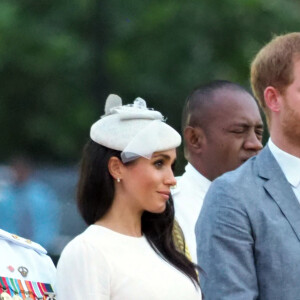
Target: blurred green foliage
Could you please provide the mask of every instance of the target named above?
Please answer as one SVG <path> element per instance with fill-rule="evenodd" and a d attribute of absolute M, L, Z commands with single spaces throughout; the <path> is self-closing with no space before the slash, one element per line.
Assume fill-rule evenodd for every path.
<path fill-rule="evenodd" d="M 195 86 L 213 79 L 225 79 L 234 81 L 248 87 L 249 63 L 258 49 L 274 35 L 300 30 L 300 2 L 295 0 L 225 0 L 179 1 L 155 0 L 151 1 L 87 0 L 62 1 L 30 0 L 1 0 L 0 5 L 0 71 L 1 91 L 0 98 L 1 108 L 0 112 L 1 140 L 0 159 L 7 159 L 14 151 L 24 151 L 41 160 L 50 160 L 56 162 L 70 162 L 78 160 L 83 145 L 88 137 L 90 124 L 102 114 L 105 99 L 108 93 L 117 93 L 128 103 L 138 96 L 147 100 L 149 106 L 159 109 L 168 118 L 168 122 L 179 130 L 182 106 L 187 95 Z"/>

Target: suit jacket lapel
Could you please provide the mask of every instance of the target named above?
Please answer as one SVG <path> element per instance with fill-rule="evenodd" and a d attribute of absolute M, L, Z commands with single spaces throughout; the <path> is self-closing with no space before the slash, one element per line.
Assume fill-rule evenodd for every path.
<path fill-rule="evenodd" d="M 300 240 L 300 205 L 290 185 L 277 162 L 268 147 L 266 146 L 258 156 L 257 160 L 259 176 L 267 179 L 264 185 L 265 188 L 277 204 L 288 221 L 293 229 L 299 240 Z"/>

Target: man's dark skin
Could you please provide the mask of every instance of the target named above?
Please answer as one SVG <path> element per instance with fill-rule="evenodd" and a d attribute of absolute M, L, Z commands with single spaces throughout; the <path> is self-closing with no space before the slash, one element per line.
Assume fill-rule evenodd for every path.
<path fill-rule="evenodd" d="M 247 91 L 232 88 L 222 87 L 212 92 L 210 99 L 194 110 L 191 116 L 187 117 L 189 124 L 184 129 L 184 135 L 186 156 L 189 162 L 204 176 L 211 181 L 224 173 L 235 169 L 249 158 L 257 154 L 262 148 L 263 124 L 258 107 L 255 100 Z"/>

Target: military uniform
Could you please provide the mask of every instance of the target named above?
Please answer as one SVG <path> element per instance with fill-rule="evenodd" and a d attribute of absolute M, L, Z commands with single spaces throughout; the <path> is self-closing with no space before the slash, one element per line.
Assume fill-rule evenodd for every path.
<path fill-rule="evenodd" d="M 36 300 L 41 299 L 55 299 L 54 290 L 55 275 L 56 271 L 55 267 L 46 250 L 40 245 L 29 240 L 24 239 L 16 235 L 12 234 L 0 229 L 0 300 L 7 300 L 11 299 L 15 300 L 28 299 Z"/>

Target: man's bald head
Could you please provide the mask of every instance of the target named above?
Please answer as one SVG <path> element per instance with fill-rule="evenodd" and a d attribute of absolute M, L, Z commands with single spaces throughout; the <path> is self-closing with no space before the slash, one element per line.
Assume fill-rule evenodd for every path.
<path fill-rule="evenodd" d="M 186 99 L 182 115 L 182 131 L 187 126 L 194 126 L 198 125 L 202 127 L 206 125 L 205 123 L 208 121 L 206 116 L 207 110 L 211 109 L 214 105 L 215 100 L 219 98 L 218 97 L 222 90 L 229 91 L 229 90 L 248 94 L 250 93 L 238 84 L 229 81 L 223 80 L 216 80 L 204 85 L 200 86 L 194 89 L 190 95 Z"/>
<path fill-rule="evenodd" d="M 245 160 L 254 155 L 262 148 L 261 142 L 262 136 L 262 122 L 257 104 L 251 94 L 240 85 L 227 81 L 223 81 L 217 80 L 195 89 L 187 99 L 183 113 L 182 122 L 182 127 L 185 144 L 185 153 L 188 160 L 199 172 L 209 179 L 212 180 L 224 173 L 234 169 L 244 162 Z"/>

